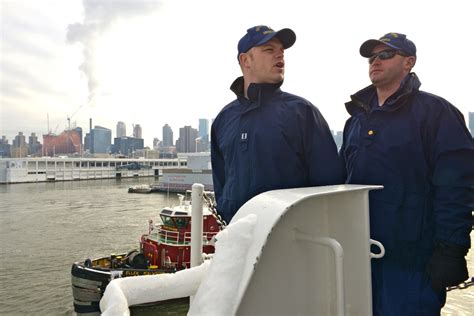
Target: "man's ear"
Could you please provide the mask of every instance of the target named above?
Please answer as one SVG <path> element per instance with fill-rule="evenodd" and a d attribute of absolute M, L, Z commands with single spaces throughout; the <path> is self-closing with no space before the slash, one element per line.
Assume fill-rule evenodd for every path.
<path fill-rule="evenodd" d="M 414 56 L 410 56 L 405 59 L 405 60 L 407 68 L 410 70 L 415 66 L 416 61 L 416 57 Z"/>
<path fill-rule="evenodd" d="M 247 68 L 248 66 L 248 62 L 250 57 L 248 53 L 241 53 L 239 56 L 239 62 L 241 67 L 243 68 Z"/>

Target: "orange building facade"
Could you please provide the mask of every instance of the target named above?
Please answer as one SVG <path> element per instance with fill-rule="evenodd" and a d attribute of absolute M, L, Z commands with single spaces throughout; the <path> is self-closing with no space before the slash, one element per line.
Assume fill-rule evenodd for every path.
<path fill-rule="evenodd" d="M 82 149 L 82 142 L 80 134 L 74 130 L 67 131 L 63 131 L 60 135 L 48 134 L 43 135 L 43 156 L 55 156 L 61 154 L 66 154 L 81 153 Z"/>

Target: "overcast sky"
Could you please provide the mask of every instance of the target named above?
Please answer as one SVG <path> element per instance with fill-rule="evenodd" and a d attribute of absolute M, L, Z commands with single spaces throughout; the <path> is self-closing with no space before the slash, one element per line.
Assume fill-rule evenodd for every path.
<path fill-rule="evenodd" d="M 474 86 L 474 42 L 471 37 L 474 26 L 470 1 L 433 0 L 429 1 L 391 1 L 343 0 L 335 1 L 179 0 L 67 0 L 0 0 L 1 21 L 0 118 L 0 135 L 6 135 L 10 142 L 20 130 L 27 136 L 34 132 L 39 136 L 50 131 L 58 133 L 68 127 L 67 118 L 85 131 L 89 131 L 89 118 L 97 125 L 110 128 L 115 138 L 117 120 L 126 122 L 128 135 L 132 135 L 132 124 L 141 124 L 146 145 L 151 146 L 154 137 L 162 138 L 162 126 L 167 123 L 172 127 L 176 140 L 181 126 L 188 125 L 198 128 L 198 118 L 213 119 L 222 107 L 236 98 L 228 87 L 241 74 L 237 62 L 237 42 L 251 26 L 265 24 L 277 30 L 286 27 L 292 28 L 297 35 L 297 42 L 285 53 L 286 73 L 282 90 L 303 96 L 319 108 L 333 130 L 342 130 L 348 115 L 344 106 L 350 95 L 369 84 L 367 60 L 358 54 L 360 44 L 367 39 L 380 37 L 387 32 L 403 32 L 417 44 L 418 60 L 414 70 L 420 78 L 423 90 L 442 96 L 461 110 L 467 120 L 469 110 L 474 112 L 474 102 L 471 93 Z"/>

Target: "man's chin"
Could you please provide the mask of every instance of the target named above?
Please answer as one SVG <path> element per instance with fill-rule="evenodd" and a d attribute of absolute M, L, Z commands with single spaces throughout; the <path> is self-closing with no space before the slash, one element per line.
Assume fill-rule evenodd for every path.
<path fill-rule="evenodd" d="M 283 74 L 279 76 L 275 76 L 273 79 L 272 77 L 272 83 L 278 83 L 283 81 L 284 80 L 284 76 Z"/>

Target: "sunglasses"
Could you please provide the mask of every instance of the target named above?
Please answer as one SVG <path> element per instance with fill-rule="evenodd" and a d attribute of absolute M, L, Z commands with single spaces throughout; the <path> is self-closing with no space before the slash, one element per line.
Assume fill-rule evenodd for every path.
<path fill-rule="evenodd" d="M 398 50 L 386 50 L 375 53 L 369 57 L 368 62 L 369 60 L 369 64 L 372 64 L 375 60 L 377 57 L 381 60 L 387 60 L 392 58 L 396 55 L 407 56 L 406 54 Z"/>

